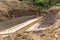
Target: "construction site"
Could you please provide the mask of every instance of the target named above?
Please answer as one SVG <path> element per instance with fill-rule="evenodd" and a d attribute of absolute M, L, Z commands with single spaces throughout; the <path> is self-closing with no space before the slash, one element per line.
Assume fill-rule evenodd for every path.
<path fill-rule="evenodd" d="M 17 0 L 0 0 L 0 40 L 60 40 L 60 5 L 54 5 L 51 7 L 47 9 L 46 7 L 46 10 L 43 6 L 44 9 L 40 8 L 42 7 L 38 7 L 32 2 L 34 1 L 28 0 L 30 1 L 25 0 L 27 1 Z"/>

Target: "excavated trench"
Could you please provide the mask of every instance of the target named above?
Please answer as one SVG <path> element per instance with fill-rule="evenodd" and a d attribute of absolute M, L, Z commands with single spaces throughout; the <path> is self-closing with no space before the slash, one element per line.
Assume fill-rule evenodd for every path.
<path fill-rule="evenodd" d="M 60 40 L 60 15 L 58 15 L 58 12 L 59 12 L 59 14 L 60 14 L 59 10 L 60 11 L 60 7 L 57 6 L 56 7 L 53 7 L 46 12 L 44 11 L 42 12 L 40 11 L 41 10 L 33 6 L 33 5 L 30 4 L 30 3 L 21 3 L 21 2 L 5 2 L 5 1 L 4 2 L 3 1 L 0 3 L 0 10 L 1 12 L 0 12 L 0 21 L 2 21 L 2 22 L 0 22 L 0 30 L 2 31 L 3 30 L 7 29 L 15 25 L 25 22 L 26 21 L 30 20 L 30 19 L 33 19 L 36 18 L 38 16 L 36 13 L 39 13 L 39 16 L 41 16 L 42 15 L 43 16 L 43 20 L 41 21 L 41 25 L 40 26 L 41 28 L 44 28 L 47 27 L 47 29 L 46 30 L 26 31 L 22 33 L 21 32 L 18 32 L 19 33 L 5 34 L 5 35 L 0 35 L 0 38 L 1 40 Z M 22 18 L 21 16 L 23 16 Z M 4 36 L 6 36 L 5 38 Z M 32 15 L 32 16 L 29 16 Z M 7 13 L 7 12 L 9 12 Z M 11 14 L 11 13 L 13 13 Z M 19 14 L 21 14 L 19 15 Z M 45 15 L 45 14 L 47 14 Z M 27 16 L 27 15 L 29 15 Z M 6 19 L 8 19 L 6 20 Z M 7 35 L 9 35 L 7 36 Z M 16 3 L 16 4 L 15 3 Z M 15 5 L 14 5 L 15 4 Z M 13 5 L 13 6 L 12 6 Z M 58 7 L 58 8 L 57 8 Z M 41 13 L 41 14 L 40 13 Z M 37 16 L 36 15 L 37 15 Z"/>
<path fill-rule="evenodd" d="M 32 19 L 36 18 L 36 16 L 25 16 L 21 17 L 13 18 L 11 20 L 7 20 L 0 23 L 0 31 L 10 28 L 14 26 L 22 23 Z"/>

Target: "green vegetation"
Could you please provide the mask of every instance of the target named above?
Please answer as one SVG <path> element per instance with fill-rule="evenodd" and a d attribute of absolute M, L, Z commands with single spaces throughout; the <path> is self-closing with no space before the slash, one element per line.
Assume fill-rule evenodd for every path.
<path fill-rule="evenodd" d="M 43 8 L 50 8 L 50 7 L 60 3 L 60 0 L 19 0 L 22 1 L 28 1 L 34 4 L 35 5 L 36 5 Z"/>

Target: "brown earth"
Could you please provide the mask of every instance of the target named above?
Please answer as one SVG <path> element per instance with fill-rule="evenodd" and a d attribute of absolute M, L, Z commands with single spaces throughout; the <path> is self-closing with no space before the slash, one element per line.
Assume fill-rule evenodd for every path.
<path fill-rule="evenodd" d="M 0 1 L 0 20 L 3 21 L 1 20 L 6 20 L 17 17 L 26 16 L 35 15 L 39 14 L 39 13 L 41 10 L 31 4 L 32 3 L 26 2 L 14 1 Z"/>
<path fill-rule="evenodd" d="M 57 14 L 57 18 L 55 22 L 51 25 L 49 27 L 48 26 L 46 30 L 42 30 L 32 31 L 26 31 L 22 33 L 23 32 L 9 34 L 5 34 L 6 37 L 3 37 L 3 35 L 0 35 L 0 39 L 3 40 L 1 39 L 6 40 L 60 40 L 60 19 L 58 14 L 60 13 L 60 12 L 58 13 Z M 54 6 L 53 8 L 55 9 Z M 48 15 L 47 17 L 49 17 Z M 51 16 L 51 15 L 50 14 L 50 16 Z M 53 17 L 53 19 L 54 19 L 54 18 Z M 52 21 L 52 20 L 51 19 L 51 21 Z M 48 25 L 48 24 L 47 23 L 47 25 Z M 7 35 L 9 36 L 6 36 Z"/>
<path fill-rule="evenodd" d="M 9 19 L 14 20 L 10 18 L 14 18 L 24 16 L 25 16 L 29 15 L 27 16 L 33 15 L 37 15 L 38 12 L 40 15 L 39 16 L 41 15 L 44 16 L 42 22 L 41 20 L 42 24 L 41 22 L 41 27 L 47 27 L 47 29 L 45 30 L 40 30 L 36 31 L 26 32 L 20 33 L 22 32 L 9 34 L 1 35 L 0 36 L 0 40 L 60 40 L 60 14 L 59 10 L 60 12 L 60 7 L 59 6 L 55 6 L 46 11 L 42 11 L 44 12 L 40 11 L 40 9 L 36 8 L 35 6 L 31 5 L 31 3 L 26 2 L 28 3 L 17 2 L 11 1 L 13 2 L 4 1 L 0 1 L 1 2 L 0 5 L 0 20 L 5 20 Z M 17 19 L 18 20 L 19 20 L 19 18 Z M 7 37 L 3 37 L 4 36 L 5 36 Z M 39 13 L 43 13 L 41 14 Z M 59 13 L 58 14 L 58 12 L 59 12 Z M 22 18 L 22 20 L 23 20 L 23 19 Z M 10 21 L 9 20 L 9 22 L 10 22 Z M 19 21 L 18 22 L 19 24 Z M 3 23 L 2 22 L 2 24 L 3 24 Z M 9 36 L 7 36 L 7 35 L 8 35 Z M 15 20 L 16 20 L 16 19 L 15 19 Z"/>
<path fill-rule="evenodd" d="M 54 24 L 59 18 L 60 20 L 60 11 L 59 13 L 60 9 L 60 6 L 53 6 L 53 7 L 47 10 L 47 13 L 45 17 L 43 17 L 43 21 L 42 19 L 40 27 L 49 27 L 49 26 Z"/>
<path fill-rule="evenodd" d="M 28 2 L 20 2 L 20 1 L 0 1 L 0 31 L 11 27 L 31 19 L 36 18 L 37 16 L 44 16 L 46 12 L 46 11 L 41 10 L 30 3 Z M 29 16 L 31 16 L 30 18 Z M 23 17 L 23 16 L 25 16 Z M 26 16 L 28 16 L 26 17 Z M 33 16 L 35 16 L 33 17 Z M 22 17 L 22 19 L 21 18 Z M 25 18 L 24 18 L 25 17 Z M 28 17 L 28 18 L 27 17 Z"/>

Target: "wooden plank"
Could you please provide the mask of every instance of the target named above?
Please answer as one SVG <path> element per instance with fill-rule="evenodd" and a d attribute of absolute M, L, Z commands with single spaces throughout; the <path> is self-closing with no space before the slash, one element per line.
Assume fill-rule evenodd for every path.
<path fill-rule="evenodd" d="M 38 22 L 42 21 L 41 20 L 41 17 L 36 18 L 39 19 L 35 21 L 30 24 L 29 24 L 17 31 L 18 32 L 23 32 L 29 28 L 31 27 Z"/>

